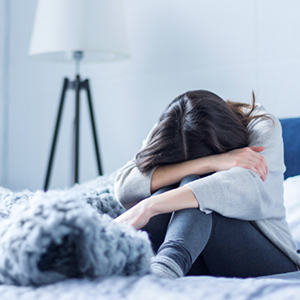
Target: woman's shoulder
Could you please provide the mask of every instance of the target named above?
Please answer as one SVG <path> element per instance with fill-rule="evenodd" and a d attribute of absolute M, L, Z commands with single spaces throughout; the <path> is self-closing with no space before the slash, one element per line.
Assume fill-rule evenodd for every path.
<path fill-rule="evenodd" d="M 250 116 L 256 117 L 250 122 L 247 128 L 248 131 L 259 131 L 260 133 L 261 134 L 269 132 L 270 133 L 274 133 L 274 131 L 281 134 L 281 125 L 279 119 L 274 115 L 265 109 L 264 106 L 259 103 L 255 105 L 255 107 Z"/>
<path fill-rule="evenodd" d="M 257 117 L 250 122 L 247 128 L 249 135 L 249 147 L 254 145 L 259 146 L 264 146 L 265 150 L 264 152 L 269 158 L 268 162 L 273 161 L 281 162 L 283 155 L 283 150 L 282 131 L 281 124 L 277 117 L 267 111 L 262 105 L 258 104 L 254 110 L 251 115 Z"/>
<path fill-rule="evenodd" d="M 270 116 L 272 118 L 276 118 L 273 114 L 266 110 L 264 106 L 262 104 L 258 103 L 257 104 L 256 102 L 255 107 L 252 113 L 250 114 L 254 116 L 264 114 Z"/>

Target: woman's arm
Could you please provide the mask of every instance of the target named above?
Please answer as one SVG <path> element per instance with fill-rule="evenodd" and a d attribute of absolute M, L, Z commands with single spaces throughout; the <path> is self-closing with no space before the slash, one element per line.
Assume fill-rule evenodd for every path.
<path fill-rule="evenodd" d="M 210 180 L 206 183 L 205 178 L 196 181 L 196 190 L 200 191 L 197 199 L 191 188 L 187 186 L 180 187 L 164 193 L 147 198 L 132 207 L 126 212 L 114 220 L 119 223 L 127 222 L 138 230 L 147 224 L 150 218 L 156 215 L 180 210 L 188 208 L 198 208 L 200 200 L 208 198 L 217 198 L 216 203 L 218 204 L 223 197 L 217 194 L 219 192 L 215 183 L 220 180 L 218 175 L 206 177 Z M 163 186 L 173 183 L 171 181 L 177 182 L 186 176 L 192 174 L 202 174 L 214 171 L 221 171 L 224 169 L 230 169 L 238 165 L 247 167 L 247 169 L 261 170 L 265 179 L 267 169 L 265 161 L 263 157 L 253 150 L 258 150 L 262 151 L 264 147 L 257 147 L 252 149 L 248 148 L 234 150 L 221 155 L 214 155 L 209 157 L 205 157 L 197 160 L 189 161 L 179 164 L 167 166 L 167 168 L 162 167 L 157 169 L 165 169 L 165 173 L 166 178 Z M 260 194 L 252 188 L 248 177 L 247 181 L 250 186 L 250 190 L 254 195 L 249 197 L 257 203 L 255 194 Z M 235 177 L 234 173 L 226 176 L 224 172 L 220 172 L 222 178 L 230 177 Z M 239 174 L 236 179 L 243 181 L 243 174 Z M 257 175 L 254 180 L 263 181 Z M 253 207 L 252 208 L 257 216 L 257 208 Z M 203 189 L 203 196 L 201 192 L 200 183 Z M 234 201 L 229 193 L 230 201 Z M 241 186 L 237 184 L 237 190 Z M 213 190 L 216 189 L 215 196 Z M 247 208 L 245 213 L 249 213 Z M 169 177 L 166 176 L 169 171 Z M 211 213 L 211 210 L 206 211 Z M 155 174 L 154 172 L 153 179 Z"/>
<path fill-rule="evenodd" d="M 237 166 L 251 170 L 258 174 L 262 180 L 265 180 L 268 172 L 267 164 L 264 158 L 259 152 L 263 151 L 265 147 L 257 147 L 254 146 L 235 150 L 222 154 L 209 156 L 176 164 L 157 167 L 147 174 L 142 174 L 138 169 L 134 160 L 129 161 L 117 174 L 115 182 L 115 192 L 117 199 L 121 202 L 124 207 L 129 208 L 131 207 L 143 199 L 150 197 L 151 194 L 162 187 L 180 182 L 186 176 L 195 174 L 202 175 L 213 172 L 217 172 L 227 170 Z"/>
<path fill-rule="evenodd" d="M 114 190 L 116 198 L 125 208 L 129 208 L 137 203 L 143 199 L 147 198 L 151 196 L 151 180 L 152 174 L 154 170 L 151 172 L 146 174 L 142 174 L 137 167 L 134 159 L 127 163 L 124 167 L 119 170 L 116 176 L 114 184 Z"/>
<path fill-rule="evenodd" d="M 235 150 L 222 154 L 209 156 L 183 162 L 182 163 L 158 167 L 147 174 L 142 174 L 138 169 L 134 160 L 129 161 L 117 174 L 115 182 L 115 193 L 118 200 L 128 209 L 143 199 L 150 197 L 150 195 L 162 187 L 179 182 L 186 176 L 195 174 L 200 175 L 227 170 L 228 170 L 234 167 L 242 167 L 253 171 L 264 181 L 266 178 L 268 171 L 267 163 L 264 158 L 259 152 L 263 151 L 265 147 L 258 147 L 253 146 Z"/>
<path fill-rule="evenodd" d="M 184 209 L 189 208 L 198 208 L 199 204 L 196 198 L 190 188 L 186 186 L 182 186 L 173 190 L 168 191 L 162 194 L 156 195 L 141 201 L 114 220 L 115 222 L 120 223 L 126 223 L 133 226 L 137 229 L 141 229 L 143 227 L 147 224 L 151 217 L 161 214 L 167 213 Z"/>
<path fill-rule="evenodd" d="M 176 164 L 161 166 L 154 170 L 151 180 L 151 191 L 152 193 L 161 188 L 181 181 L 186 176 L 194 174 L 200 175 L 227 170 L 237 166 L 254 171 L 264 181 L 266 180 L 266 176 L 268 172 L 268 168 L 264 157 L 259 152 L 263 151 L 265 147 L 259 147 L 253 146 L 227 152 L 227 153 L 217 155 L 213 155 Z"/>
<path fill-rule="evenodd" d="M 215 211 L 225 216 L 235 218 L 247 220 L 258 220 L 276 216 L 280 218 L 284 217 L 281 204 L 275 201 L 262 181 L 254 172 L 243 168 L 236 167 L 228 171 L 218 173 L 195 181 L 186 185 L 149 198 L 144 199 L 114 220 L 118 223 L 127 223 L 133 226 L 137 229 L 144 227 L 153 216 L 189 208 L 198 208 L 207 213 Z"/>

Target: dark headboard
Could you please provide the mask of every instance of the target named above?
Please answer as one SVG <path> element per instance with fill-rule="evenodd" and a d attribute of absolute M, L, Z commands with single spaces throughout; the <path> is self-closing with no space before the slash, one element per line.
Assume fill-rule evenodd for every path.
<path fill-rule="evenodd" d="M 285 179 L 289 177 L 295 176 L 300 174 L 300 118 L 288 118 L 284 119 L 280 119 L 282 127 L 282 133 L 284 145 L 284 159 L 286 167 L 286 171 L 284 175 Z"/>

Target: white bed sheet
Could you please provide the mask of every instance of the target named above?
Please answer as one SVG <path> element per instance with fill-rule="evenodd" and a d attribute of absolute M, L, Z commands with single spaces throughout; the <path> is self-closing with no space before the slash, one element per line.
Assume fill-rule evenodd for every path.
<path fill-rule="evenodd" d="M 296 242 L 298 249 L 300 249 L 300 175 L 297 176 L 288 178 L 284 181 L 284 202 L 286 209 L 286 215 L 287 221 L 289 225 L 293 236 Z"/>
<path fill-rule="evenodd" d="M 91 299 L 117 300 L 121 299 L 132 300 L 194 300 L 198 299 L 213 300 L 222 300 L 229 299 L 240 300 L 253 299 L 265 300 L 270 299 L 275 300 L 300 299 L 300 281 L 296 280 L 268 279 L 270 278 L 258 279 L 239 279 L 217 278 L 207 276 L 201 277 L 186 277 L 174 280 L 168 279 L 160 279 L 150 275 L 140 277 L 112 277 L 105 279 L 92 281 L 84 280 L 68 280 L 51 285 L 37 288 L 29 287 L 0 286 L 0 298 L 3 300 L 33 300 L 37 299 L 48 300 L 87 300 Z"/>

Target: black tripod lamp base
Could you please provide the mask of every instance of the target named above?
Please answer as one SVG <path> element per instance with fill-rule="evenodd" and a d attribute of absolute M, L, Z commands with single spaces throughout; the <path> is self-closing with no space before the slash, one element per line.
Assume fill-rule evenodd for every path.
<path fill-rule="evenodd" d="M 80 134 L 79 136 L 80 114 L 80 93 L 83 89 L 87 95 L 88 108 L 90 117 L 94 144 L 97 166 L 99 175 L 103 174 L 102 170 L 99 147 L 97 136 L 94 113 L 93 108 L 90 87 L 88 79 L 81 81 L 80 77 L 81 76 L 77 75 L 75 80 L 71 81 L 67 78 L 64 79 L 62 91 L 57 115 L 53 138 L 50 153 L 46 175 L 44 186 L 44 191 L 48 190 L 52 169 L 59 131 L 61 122 L 62 114 L 66 96 L 66 92 L 70 89 L 75 90 L 75 103 L 74 136 L 74 141 L 73 182 L 74 184 L 79 182 L 79 142 Z"/>

